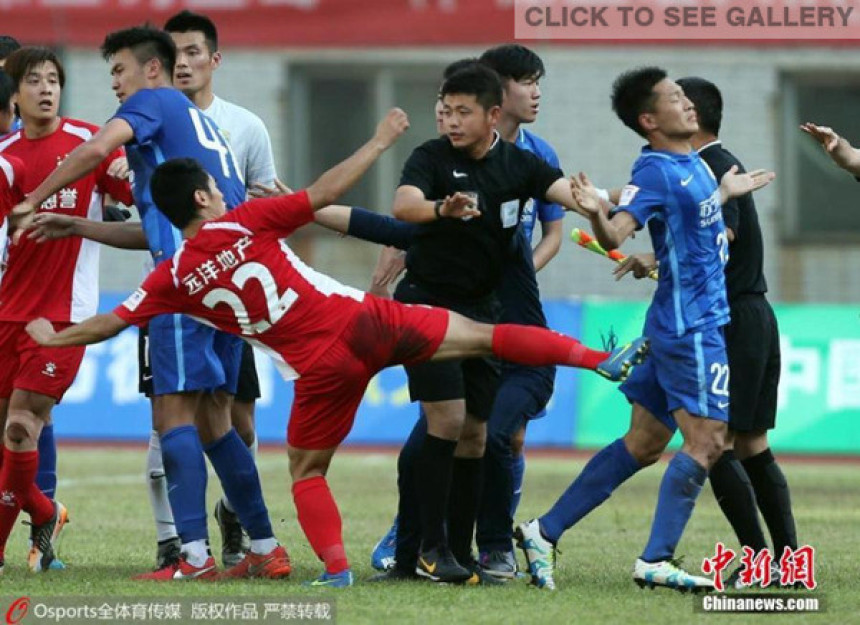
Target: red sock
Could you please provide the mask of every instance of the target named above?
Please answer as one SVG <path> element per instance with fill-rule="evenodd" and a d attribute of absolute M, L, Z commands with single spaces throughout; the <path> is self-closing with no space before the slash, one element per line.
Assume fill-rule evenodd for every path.
<path fill-rule="evenodd" d="M 21 509 L 29 497 L 29 486 L 33 485 L 38 467 L 38 455 L 37 451 L 23 452 L 14 452 L 4 448 L 4 462 L 0 474 L 0 544 L 4 548 Z"/>
<path fill-rule="evenodd" d="M 592 350 L 573 338 L 544 328 L 509 324 L 499 324 L 494 327 L 492 343 L 493 353 L 500 359 L 518 364 L 530 366 L 562 365 L 595 370 L 598 364 L 609 356 L 609 352 Z"/>
<path fill-rule="evenodd" d="M 50 520 L 54 514 L 55 508 L 53 500 L 47 497 L 40 489 L 34 480 L 27 491 L 27 498 L 23 505 L 23 510 L 30 515 L 33 524 L 38 525 L 44 524 Z"/>
<path fill-rule="evenodd" d="M 291 487 L 300 525 L 318 557 L 325 563 L 326 572 L 333 574 L 339 573 L 349 568 L 342 539 L 341 520 L 337 505 L 323 476 L 317 476 L 295 482 Z"/>

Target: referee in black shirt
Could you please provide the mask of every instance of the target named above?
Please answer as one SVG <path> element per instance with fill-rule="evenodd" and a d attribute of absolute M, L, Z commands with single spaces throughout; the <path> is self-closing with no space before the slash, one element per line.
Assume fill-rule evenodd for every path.
<path fill-rule="evenodd" d="M 758 216 L 752 193 L 723 204 L 723 215 L 729 240 L 729 258 L 725 271 L 731 321 L 725 330 L 730 372 L 730 416 L 726 450 L 711 470 L 709 477 L 717 500 L 743 546 L 748 546 L 757 552 L 767 547 L 757 516 L 756 501 L 767 525 L 774 545 L 774 561 L 778 562 L 785 547 L 797 549 L 797 542 L 788 484 L 769 447 L 767 433 L 775 424 L 780 366 L 779 332 L 775 315 L 765 295 L 767 287 L 763 271 L 763 245 Z M 734 165 L 743 173 L 744 167 L 736 157 L 723 147 L 718 137 L 721 125 L 723 103 L 719 89 L 712 83 L 700 78 L 685 78 L 677 81 L 697 109 L 699 131 L 691 141 L 718 180 Z"/>
<path fill-rule="evenodd" d="M 500 281 L 505 258 L 510 252 L 523 207 L 530 197 L 542 197 L 576 211 L 569 183 L 561 171 L 546 164 L 541 158 L 502 140 L 494 128 L 501 114 L 502 88 L 498 74 L 477 63 L 451 75 L 441 88 L 445 136 L 425 143 L 415 149 L 405 165 L 392 210 L 398 219 L 422 224 L 407 254 L 406 275 L 395 290 L 394 299 L 407 303 L 440 305 L 480 321 L 492 321 L 496 313 L 493 295 Z M 407 368 L 411 398 L 422 402 L 429 429 L 418 456 L 416 470 L 422 541 L 415 573 L 435 581 L 464 581 L 472 574 L 460 564 L 449 549 L 445 525 L 455 452 L 461 475 L 457 496 L 458 510 L 448 519 L 450 535 L 467 533 L 470 543 L 480 494 L 480 460 L 483 455 L 486 427 L 498 379 L 497 364 L 480 358 L 460 362 L 428 364 Z M 456 219 L 447 217 L 467 198 L 480 215 Z"/>

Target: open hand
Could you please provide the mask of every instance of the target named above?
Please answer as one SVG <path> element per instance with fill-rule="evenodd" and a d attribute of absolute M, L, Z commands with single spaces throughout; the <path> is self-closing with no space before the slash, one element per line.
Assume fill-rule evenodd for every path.
<path fill-rule="evenodd" d="M 46 345 L 56 333 L 51 322 L 44 318 L 38 318 L 29 322 L 25 329 L 35 342 L 41 345 Z"/>
<path fill-rule="evenodd" d="M 720 184 L 724 191 L 727 199 L 738 197 L 762 188 L 775 179 L 775 173 L 767 170 L 761 169 L 756 170 L 739 175 L 737 166 L 733 166 L 721 179 Z"/>
<path fill-rule="evenodd" d="M 801 125 L 800 129 L 811 136 L 823 146 L 828 153 L 832 153 L 836 148 L 839 142 L 839 136 L 832 128 L 824 126 L 819 126 L 810 122 Z"/>

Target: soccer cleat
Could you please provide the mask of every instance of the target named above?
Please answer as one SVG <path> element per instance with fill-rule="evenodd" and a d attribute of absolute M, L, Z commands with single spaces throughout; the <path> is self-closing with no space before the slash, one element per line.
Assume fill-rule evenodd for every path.
<path fill-rule="evenodd" d="M 248 551 L 240 563 L 223 572 L 218 579 L 247 578 L 281 579 L 288 577 L 291 572 L 291 565 L 289 557 L 284 547 L 280 545 L 267 554 L 261 555 Z"/>
<path fill-rule="evenodd" d="M 464 582 L 472 578 L 473 572 L 460 565 L 447 546 L 420 552 L 416 564 L 415 573 L 419 576 L 435 582 Z"/>
<path fill-rule="evenodd" d="M 412 570 L 403 570 L 395 565 L 391 568 L 383 572 L 374 575 L 367 580 L 368 582 L 379 583 L 389 582 L 412 581 L 420 579 L 420 577 Z"/>
<path fill-rule="evenodd" d="M 351 569 L 347 569 L 338 573 L 332 574 L 325 572 L 319 577 L 314 580 L 306 582 L 302 585 L 309 587 L 328 587 L 339 588 L 350 587 L 355 583 Z"/>
<path fill-rule="evenodd" d="M 51 569 L 53 562 L 57 559 L 56 554 L 61 533 L 68 521 L 68 512 L 64 505 L 58 501 L 54 501 L 54 514 L 46 523 L 39 525 L 31 524 L 31 534 L 32 544 L 28 556 L 28 566 L 32 572 L 43 572 Z"/>
<path fill-rule="evenodd" d="M 218 578 L 218 574 L 215 561 L 213 557 L 209 556 L 202 567 L 196 567 L 187 562 L 186 556 L 183 553 L 178 560 L 171 564 L 165 567 L 155 571 L 141 574 L 133 577 L 132 579 L 138 581 L 161 581 L 184 580 L 213 580 Z"/>
<path fill-rule="evenodd" d="M 468 569 L 471 573 L 471 577 L 462 584 L 468 586 L 496 586 L 505 585 L 507 580 L 489 574 L 476 559 L 470 556 L 469 560 L 464 563 L 464 567 Z"/>
<path fill-rule="evenodd" d="M 511 551 L 504 551 L 499 550 L 480 554 L 480 564 L 484 572 L 494 577 L 506 580 L 515 578 L 518 569 L 515 554 Z"/>
<path fill-rule="evenodd" d="M 633 367 L 643 362 L 649 350 L 649 339 L 645 337 L 639 337 L 631 342 L 612 350 L 607 358 L 598 365 L 595 372 L 612 381 L 624 381 Z"/>
<path fill-rule="evenodd" d="M 178 561 L 181 555 L 181 541 L 178 536 L 158 542 L 157 546 L 156 565 L 156 571 L 172 565 Z"/>
<path fill-rule="evenodd" d="M 386 571 L 392 568 L 396 562 L 395 558 L 397 538 L 398 522 L 398 518 L 396 517 L 390 529 L 379 541 L 374 548 L 371 557 L 371 567 L 379 571 Z"/>
<path fill-rule="evenodd" d="M 242 527 L 237 515 L 224 505 L 223 500 L 219 500 L 214 511 L 214 516 L 218 524 L 222 538 L 222 561 L 225 568 L 231 568 L 241 563 L 245 555 L 250 550 L 250 540 Z"/>
<path fill-rule="evenodd" d="M 710 579 L 689 574 L 678 566 L 680 562 L 675 560 L 668 560 L 650 563 L 637 559 L 634 566 L 633 577 L 635 583 L 641 588 L 648 587 L 652 589 L 657 586 L 665 587 L 677 590 L 683 593 L 688 592 L 696 593 L 702 591 L 708 592 L 714 589 L 714 582 Z"/>
<path fill-rule="evenodd" d="M 525 523 L 520 524 L 514 531 L 514 537 L 525 556 L 531 578 L 531 583 L 538 588 L 544 588 L 548 590 L 555 590 L 556 588 L 553 576 L 556 562 L 556 555 L 557 549 L 555 544 L 548 540 L 541 534 L 538 519 L 533 519 Z"/>

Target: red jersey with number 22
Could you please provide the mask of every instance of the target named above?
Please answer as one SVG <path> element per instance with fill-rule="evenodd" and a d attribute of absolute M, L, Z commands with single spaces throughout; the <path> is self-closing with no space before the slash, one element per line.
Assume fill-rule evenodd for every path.
<path fill-rule="evenodd" d="M 365 294 L 359 290 L 345 286 L 305 265 L 281 239 L 313 220 L 313 212 L 306 191 L 289 195 L 248 201 L 219 219 L 206 222 L 194 237 L 184 241 L 171 260 L 161 264 L 127 300 L 113 311 L 127 323 L 141 325 L 155 315 L 176 312 L 189 315 L 229 333 L 238 334 L 263 347 L 276 359 L 285 378 L 294 379 L 308 372 L 314 363 L 338 337 L 358 311 Z"/>

